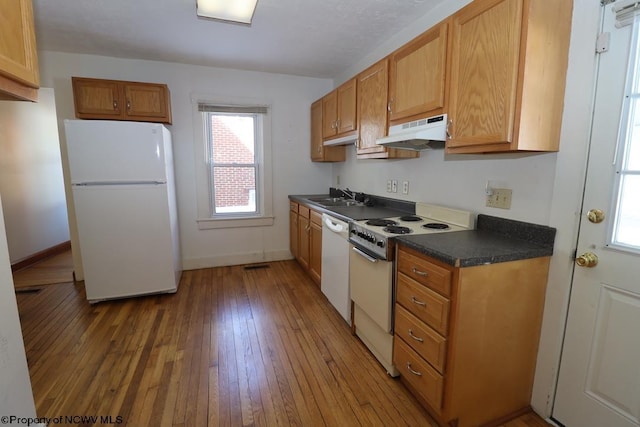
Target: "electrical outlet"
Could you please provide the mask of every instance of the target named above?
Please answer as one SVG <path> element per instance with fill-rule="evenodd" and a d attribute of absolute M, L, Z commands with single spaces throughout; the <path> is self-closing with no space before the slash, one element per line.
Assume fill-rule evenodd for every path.
<path fill-rule="evenodd" d="M 486 196 L 486 206 L 489 207 L 505 209 L 510 209 L 511 205 L 512 193 L 512 189 L 496 188 L 492 188 L 492 194 Z"/>
<path fill-rule="evenodd" d="M 391 180 L 387 180 L 387 186 L 386 191 L 390 193 L 391 191 L 392 193 L 392 182 Z"/>
<path fill-rule="evenodd" d="M 406 195 L 409 193 L 409 181 L 403 181 L 402 186 L 402 193 Z"/>
<path fill-rule="evenodd" d="M 397 180 L 392 180 L 392 191 L 393 193 L 397 193 L 397 191 L 398 187 L 397 189 L 398 184 Z"/>

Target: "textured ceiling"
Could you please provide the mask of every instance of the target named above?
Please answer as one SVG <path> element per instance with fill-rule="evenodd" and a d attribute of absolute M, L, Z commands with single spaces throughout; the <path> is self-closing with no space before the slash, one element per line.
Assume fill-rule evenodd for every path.
<path fill-rule="evenodd" d="M 379 44 L 425 14 L 436 5 L 447 0 L 259 0 L 252 26 L 225 23 L 195 17 L 195 0 L 34 0 L 37 41 L 40 50 L 47 50 L 195 64 L 326 78 L 332 78 L 362 58 Z"/>

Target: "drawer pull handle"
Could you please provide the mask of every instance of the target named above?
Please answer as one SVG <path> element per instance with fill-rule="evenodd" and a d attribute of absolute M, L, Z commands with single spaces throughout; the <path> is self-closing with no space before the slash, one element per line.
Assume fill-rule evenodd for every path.
<path fill-rule="evenodd" d="M 415 298 L 417 297 L 413 296 L 411 297 L 411 301 L 415 304 L 426 307 L 426 302 L 421 301 Z"/>
<path fill-rule="evenodd" d="M 420 276 L 427 277 L 428 275 L 428 273 L 417 269 L 416 267 L 413 267 L 412 270 L 413 273 Z"/>
<path fill-rule="evenodd" d="M 422 373 L 414 370 L 411 367 L 411 363 L 409 362 L 407 362 L 407 367 L 408 371 L 417 376 L 422 376 Z"/>
<path fill-rule="evenodd" d="M 416 336 L 413 333 L 412 329 L 409 329 L 408 332 L 409 336 L 416 341 L 420 342 L 424 342 L 424 339 Z"/>

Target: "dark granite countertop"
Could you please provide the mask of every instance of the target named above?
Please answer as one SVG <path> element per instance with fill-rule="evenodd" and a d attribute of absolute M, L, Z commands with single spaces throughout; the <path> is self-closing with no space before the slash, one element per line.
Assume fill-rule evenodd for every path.
<path fill-rule="evenodd" d="M 372 206 L 325 207 L 310 200 L 311 199 L 325 198 L 332 197 L 328 194 L 321 194 L 317 195 L 288 195 L 290 200 L 310 206 L 320 212 L 326 213 L 344 221 L 359 220 L 377 218 L 386 218 L 415 213 L 415 203 L 394 200 L 380 197 L 372 196 Z"/>
<path fill-rule="evenodd" d="M 477 229 L 473 230 L 443 233 L 398 236 L 396 240 L 398 244 L 411 248 L 425 255 L 429 256 L 456 267 L 466 267 L 548 256 L 552 255 L 556 230 L 550 227 L 480 214 L 477 218 Z"/>

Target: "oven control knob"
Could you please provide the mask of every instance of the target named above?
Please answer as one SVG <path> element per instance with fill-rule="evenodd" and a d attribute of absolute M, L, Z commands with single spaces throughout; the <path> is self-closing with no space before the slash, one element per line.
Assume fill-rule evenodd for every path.
<path fill-rule="evenodd" d="M 377 242 L 377 246 L 381 247 L 381 248 L 385 246 L 385 244 L 383 240 L 381 240 Z"/>

